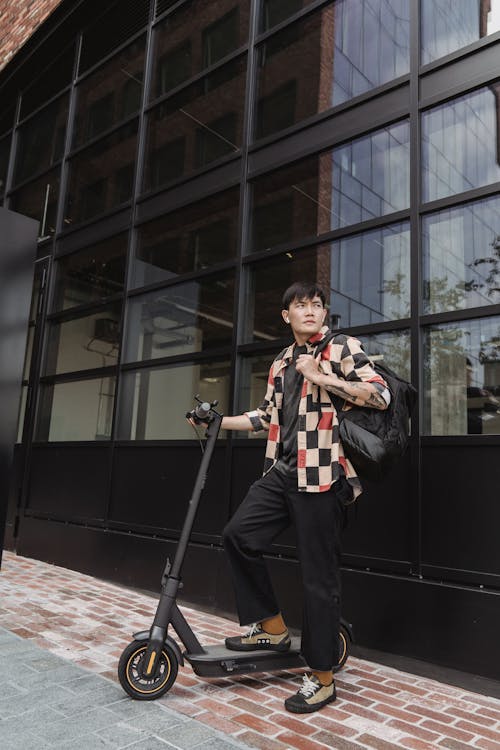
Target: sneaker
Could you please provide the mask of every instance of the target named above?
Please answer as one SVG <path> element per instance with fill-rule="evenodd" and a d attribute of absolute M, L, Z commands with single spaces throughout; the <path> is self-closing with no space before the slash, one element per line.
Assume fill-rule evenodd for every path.
<path fill-rule="evenodd" d="M 320 709 L 324 706 L 336 700 L 336 690 L 334 680 L 329 685 L 323 686 L 315 675 L 304 675 L 302 685 L 296 694 L 285 700 L 285 708 L 289 711 L 295 713 L 308 713 L 316 711 Z"/>
<path fill-rule="evenodd" d="M 290 647 L 291 642 L 288 630 L 286 630 L 282 633 L 277 635 L 270 634 L 264 631 L 259 623 L 254 623 L 246 634 L 242 636 L 229 637 L 225 639 L 225 644 L 227 649 L 238 651 L 266 650 L 281 651 L 287 651 Z"/>

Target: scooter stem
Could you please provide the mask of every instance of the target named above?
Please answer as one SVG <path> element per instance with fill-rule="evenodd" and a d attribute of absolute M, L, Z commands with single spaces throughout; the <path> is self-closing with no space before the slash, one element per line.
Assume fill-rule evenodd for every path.
<path fill-rule="evenodd" d="M 143 664 L 143 675 L 149 677 L 155 674 L 161 652 L 167 633 L 173 605 L 176 601 L 177 594 L 180 584 L 180 574 L 199 505 L 200 498 L 205 485 L 207 473 L 220 429 L 223 416 L 212 410 L 213 417 L 208 426 L 206 434 L 207 440 L 202 460 L 199 468 L 173 562 L 168 574 L 162 583 L 162 591 L 150 632 L 150 637 Z"/>

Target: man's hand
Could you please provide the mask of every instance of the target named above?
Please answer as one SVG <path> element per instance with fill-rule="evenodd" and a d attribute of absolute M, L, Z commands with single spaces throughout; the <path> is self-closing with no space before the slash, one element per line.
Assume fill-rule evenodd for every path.
<path fill-rule="evenodd" d="M 317 382 L 317 378 L 320 374 L 318 361 L 311 354 L 301 354 L 297 359 L 296 366 L 296 370 L 304 376 L 308 380 L 313 383 Z"/>

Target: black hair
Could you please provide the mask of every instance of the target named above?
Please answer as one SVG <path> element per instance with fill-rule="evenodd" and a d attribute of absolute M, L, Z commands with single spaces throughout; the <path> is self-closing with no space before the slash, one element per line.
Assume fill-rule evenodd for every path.
<path fill-rule="evenodd" d="M 296 299 L 299 300 L 307 299 L 311 300 L 316 296 L 320 298 L 324 308 L 326 305 L 326 296 L 322 287 L 315 282 L 308 282 L 303 281 L 299 282 L 296 282 L 289 286 L 284 293 L 282 300 L 282 309 L 288 309 L 292 301 Z"/>

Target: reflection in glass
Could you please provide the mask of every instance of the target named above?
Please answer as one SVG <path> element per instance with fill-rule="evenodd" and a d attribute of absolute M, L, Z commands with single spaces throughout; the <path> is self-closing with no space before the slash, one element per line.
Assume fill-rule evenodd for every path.
<path fill-rule="evenodd" d="M 11 197 L 10 209 L 16 211 L 39 221 L 39 237 L 43 238 L 54 234 L 56 227 L 60 169 L 59 168 L 17 190 Z"/>
<path fill-rule="evenodd" d="M 56 374 L 116 365 L 118 358 L 120 335 L 121 303 L 116 303 L 93 314 L 68 320 L 58 323 L 52 323 L 49 330 L 45 374 Z"/>
<path fill-rule="evenodd" d="M 499 123 L 500 97 L 500 83 L 495 83 L 422 113 L 422 151 L 423 197 L 425 201 L 430 201 L 492 183 L 500 180 Z"/>
<path fill-rule="evenodd" d="M 387 366 L 407 381 L 411 381 L 411 351 L 410 330 L 397 330 L 399 331 L 386 332 L 360 336 L 363 347 L 368 356 L 375 362 L 379 362 Z"/>
<path fill-rule="evenodd" d="M 423 295 L 424 311 L 430 313 L 464 309 L 500 303 L 500 197 L 494 197 L 434 213 L 424 217 L 422 224 L 423 250 Z"/>
<path fill-rule="evenodd" d="M 123 234 L 66 256 L 61 257 L 56 260 L 56 280 L 53 306 L 53 310 L 66 309 L 71 307 L 96 301 L 117 293 L 123 292 L 128 235 Z"/>
<path fill-rule="evenodd" d="M 500 434 L 500 320 L 498 316 L 433 326 L 425 330 L 424 347 L 424 430 L 426 434 L 437 435 Z"/>
<path fill-rule="evenodd" d="M 500 0 L 421 0 L 421 63 L 425 64 L 439 58 L 500 30 Z"/>
<path fill-rule="evenodd" d="M 231 62 L 202 79 L 194 83 L 156 107 L 150 114 L 148 120 L 148 136 L 144 183 L 145 190 L 159 187 L 216 161 L 239 150 L 242 140 L 246 74 L 246 55 Z"/>
<path fill-rule="evenodd" d="M 21 396 L 18 414 L 17 429 L 17 435 L 16 442 L 21 444 L 22 440 L 24 427 L 24 422 L 26 411 L 28 391 L 28 386 L 22 386 L 21 392 Z"/>
<path fill-rule="evenodd" d="M 353 326 L 404 318 L 410 315 L 410 233 L 408 224 L 399 224 L 298 251 L 285 252 L 269 261 L 261 262 L 252 266 L 249 287 L 245 336 L 245 341 L 262 341 L 281 337 L 289 334 L 281 319 L 280 308 L 282 294 L 289 285 L 298 279 L 315 279 L 330 295 L 329 302 L 330 318 L 327 322 L 331 327 L 344 329 Z"/>
<path fill-rule="evenodd" d="M 256 127 L 256 138 L 263 137 L 330 108 L 409 72 L 409 0 L 339 0 L 284 29 L 259 46 L 258 97 Z"/>
<path fill-rule="evenodd" d="M 19 141 L 16 151 L 16 160 L 14 176 L 14 184 L 21 182 L 36 174 L 50 167 L 62 158 L 64 149 L 65 138 L 68 109 L 68 97 L 64 96 L 51 104 L 22 126 L 18 132 Z"/>
<path fill-rule="evenodd" d="M 260 27 L 263 32 L 282 22 L 309 4 L 314 0 L 261 0 L 260 19 Z"/>
<path fill-rule="evenodd" d="M 139 227 L 136 254 L 132 269 L 132 286 L 137 287 L 167 280 L 180 274 L 209 267 L 214 264 L 233 258 L 236 253 L 238 237 L 239 190 L 233 189 L 216 195 L 168 214 L 160 219 L 148 223 Z"/>
<path fill-rule="evenodd" d="M 266 392 L 270 367 L 278 351 L 269 354 L 242 358 L 240 369 L 240 383 L 238 391 L 238 403 L 236 412 L 241 413 L 254 409 L 262 403 Z M 264 430 L 258 432 L 236 431 L 232 433 L 233 438 L 267 439 L 268 433 Z"/>
<path fill-rule="evenodd" d="M 409 204 L 409 124 L 404 121 L 303 161 L 260 178 L 253 183 L 253 198 L 250 245 L 253 250 L 267 249 L 275 245 L 321 234 L 369 219 L 407 208 Z"/>
<path fill-rule="evenodd" d="M 234 313 L 234 279 L 226 273 L 216 277 L 210 277 L 156 291 L 130 299 L 127 319 L 126 348 L 125 357 L 126 361 L 146 360 L 217 348 L 231 345 Z"/>
<path fill-rule="evenodd" d="M 229 399 L 230 365 L 228 361 L 201 364 L 175 365 L 164 368 L 154 368 L 141 370 L 135 373 L 124 373 L 121 382 L 120 414 L 119 419 L 119 439 L 128 440 L 186 440 L 193 439 L 197 436 L 185 418 L 186 412 L 191 409 L 194 402 L 193 394 L 198 394 L 202 400 L 219 402 L 218 409 L 223 413 L 227 412 Z"/>
<path fill-rule="evenodd" d="M 67 225 L 90 219 L 99 214 L 121 205 L 131 198 L 133 185 L 137 129 L 137 121 L 133 121 L 117 131 L 81 152 L 71 160 L 67 201 L 64 221 Z"/>
<path fill-rule="evenodd" d="M 145 39 L 141 38 L 114 57 L 98 70 L 87 77 L 77 86 L 77 104 L 75 120 L 74 147 L 79 146 L 121 121 L 137 112 L 140 106 L 143 78 Z"/>
<path fill-rule="evenodd" d="M 103 377 L 41 386 L 41 390 L 36 433 L 36 441 L 86 441 L 109 440 L 111 436 L 115 388 L 115 377 Z"/>
<path fill-rule="evenodd" d="M 155 33 L 154 82 L 152 89 L 155 97 L 162 96 L 247 43 L 249 20 L 249 0 L 221 0 L 216 3 L 208 3 L 204 0 L 192 0 L 171 13 L 157 28 Z"/>

